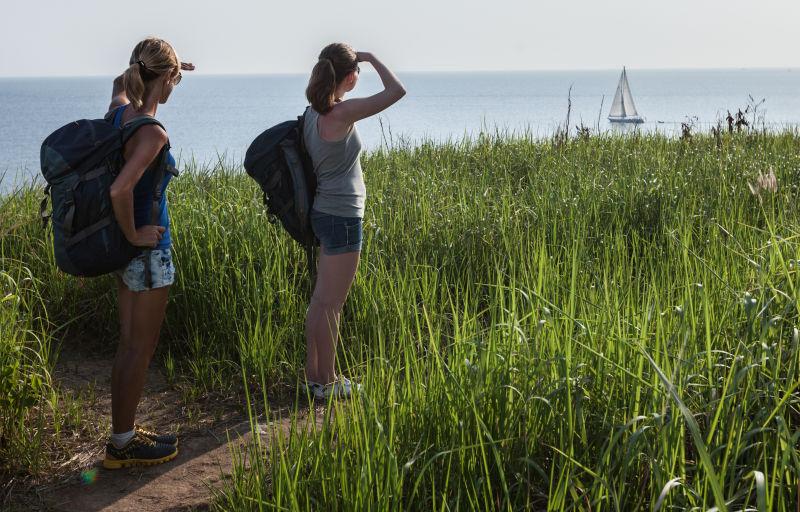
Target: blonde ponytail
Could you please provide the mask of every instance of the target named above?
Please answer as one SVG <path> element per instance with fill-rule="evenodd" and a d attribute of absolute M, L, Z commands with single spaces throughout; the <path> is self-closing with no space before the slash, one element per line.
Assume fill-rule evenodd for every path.
<path fill-rule="evenodd" d="M 123 74 L 123 85 L 127 97 L 134 109 L 138 109 L 142 107 L 145 93 L 145 85 L 142 77 L 140 65 L 135 61 Z"/>
<path fill-rule="evenodd" d="M 132 106 L 136 109 L 141 108 L 145 98 L 150 91 L 151 84 L 154 80 L 167 74 L 178 74 L 180 70 L 180 62 L 176 53 L 170 44 L 159 38 L 152 37 L 141 41 L 136 45 L 131 55 L 129 68 L 123 73 L 123 83 L 126 94 Z"/>

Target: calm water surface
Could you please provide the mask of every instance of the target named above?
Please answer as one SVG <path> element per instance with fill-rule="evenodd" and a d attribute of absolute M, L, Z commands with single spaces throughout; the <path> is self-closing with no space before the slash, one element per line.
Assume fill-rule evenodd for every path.
<path fill-rule="evenodd" d="M 359 130 L 368 149 L 402 140 L 413 143 L 426 139 L 447 140 L 497 129 L 548 136 L 563 122 L 567 107 L 567 92 L 572 85 L 572 129 L 581 122 L 595 130 L 598 125 L 601 130 L 611 129 L 606 119 L 620 71 L 608 71 L 488 73 L 405 73 L 400 75 L 409 93 L 402 101 L 378 117 L 359 122 Z M 158 115 L 168 129 L 174 152 L 184 161 L 192 157 L 205 163 L 223 156 L 230 161 L 239 161 L 250 141 L 265 128 L 300 114 L 306 103 L 304 96 L 306 75 L 232 76 L 192 76 L 188 72 L 167 105 L 160 106 Z M 746 107 L 751 94 L 756 100 L 767 99 L 758 110 L 770 127 L 800 124 L 800 69 L 773 70 L 724 70 L 646 71 L 629 70 L 629 79 L 637 108 L 647 121 L 642 129 L 672 133 L 689 117 L 705 129 L 730 110 Z M 0 189 L 7 191 L 15 184 L 37 175 L 40 143 L 50 132 L 72 120 L 104 115 L 111 91 L 111 77 L 0 79 L 0 174 L 5 174 Z M 368 95 L 381 89 L 376 74 L 364 73 L 355 94 Z"/>

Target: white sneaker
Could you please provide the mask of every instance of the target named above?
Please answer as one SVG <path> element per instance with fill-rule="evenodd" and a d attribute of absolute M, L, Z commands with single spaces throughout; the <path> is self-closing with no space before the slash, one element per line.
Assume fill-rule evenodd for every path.
<path fill-rule="evenodd" d="M 339 377 L 336 382 L 324 385 L 316 382 L 307 380 L 305 384 L 307 392 L 315 399 L 326 399 L 332 396 L 337 399 L 349 399 L 352 395 L 354 391 L 357 392 L 361 389 L 361 385 L 350 380 L 344 377 Z"/>
<path fill-rule="evenodd" d="M 326 396 L 324 392 L 325 386 L 316 382 L 307 380 L 305 383 L 306 390 L 312 398 L 317 399 L 322 399 Z"/>
<path fill-rule="evenodd" d="M 354 391 L 358 392 L 361 388 L 360 384 L 352 382 L 352 381 L 344 377 L 339 377 L 336 382 L 324 386 L 323 393 L 325 398 L 333 395 L 334 398 L 339 399 L 350 399 Z"/>

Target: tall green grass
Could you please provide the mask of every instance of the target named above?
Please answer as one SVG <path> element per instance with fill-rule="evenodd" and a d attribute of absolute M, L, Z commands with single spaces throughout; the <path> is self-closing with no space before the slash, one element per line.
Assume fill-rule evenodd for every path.
<path fill-rule="evenodd" d="M 36 473 L 41 470 L 45 455 L 43 451 L 45 424 L 45 416 L 41 407 L 51 392 L 49 339 L 32 312 L 30 301 L 37 300 L 34 279 L 27 273 L 25 267 L 8 271 L 0 269 L 0 474 L 10 475 Z"/>
<path fill-rule="evenodd" d="M 443 146 L 435 145 L 373 154 L 364 161 L 370 193 L 363 265 L 346 309 L 341 356 L 343 370 L 364 383 L 364 393 L 350 404 L 333 404 L 320 429 L 299 423 L 285 440 L 277 430 L 265 458 L 257 446 L 218 501 L 219 509 L 425 509 L 659 510 L 696 508 L 794 510 L 797 502 L 798 430 L 797 235 L 796 191 L 798 138 L 788 135 L 694 140 L 691 144 L 657 137 L 592 139 L 562 145 L 490 138 Z M 759 200 L 750 194 L 746 181 L 773 166 L 780 179 L 779 194 Z M 295 340 L 290 367 L 300 366 L 301 309 L 294 323 Z M 270 356 L 253 358 L 269 381 L 276 368 Z M 268 416 L 267 398 L 252 399 L 253 413 Z M 287 280 L 269 277 L 266 286 L 283 286 Z M 265 304 L 260 316 L 275 311 Z"/>
<path fill-rule="evenodd" d="M 362 265 L 345 311 L 339 362 L 343 372 L 365 384 L 362 394 L 350 403 L 329 405 L 319 428 L 295 420 L 292 432 L 242 454 L 231 481 L 215 502 L 219 509 L 428 509 L 671 510 L 696 508 L 794 510 L 797 502 L 799 401 L 797 183 L 800 176 L 800 137 L 790 133 L 693 139 L 690 143 L 655 136 L 601 137 L 563 143 L 491 136 L 466 141 L 375 151 L 362 160 L 369 192 Z M 161 354 L 193 393 L 232 388 L 258 391 L 248 396 L 252 418 L 269 416 L 269 403 L 296 385 L 304 360 L 303 322 L 308 295 L 303 254 L 279 228 L 268 223 L 256 186 L 233 164 L 195 165 L 169 188 L 178 281 L 173 289 Z M 76 336 L 109 346 L 115 339 L 114 293 L 111 279 L 75 280 L 55 272 L 46 236 L 35 221 L 35 198 L 30 192 L 7 200 L 3 217 L 20 226 L 0 243 L 3 268 L 27 268 L 42 303 L 26 314 L 48 318 L 45 333 L 59 327 L 58 340 Z M 746 183 L 771 166 L 778 176 L 779 191 L 757 200 Z"/>
<path fill-rule="evenodd" d="M 0 475 L 11 477 L 39 473 L 46 465 L 46 414 L 48 399 L 54 398 L 50 372 L 52 364 L 46 309 L 41 299 L 42 282 L 16 248 L 37 244 L 35 240 L 17 235 L 27 221 L 21 219 L 23 213 L 29 211 L 31 204 L 26 201 L 34 196 L 29 191 L 12 196 L 0 197 Z M 4 491 L 5 485 L 0 485 L 0 494 Z"/>

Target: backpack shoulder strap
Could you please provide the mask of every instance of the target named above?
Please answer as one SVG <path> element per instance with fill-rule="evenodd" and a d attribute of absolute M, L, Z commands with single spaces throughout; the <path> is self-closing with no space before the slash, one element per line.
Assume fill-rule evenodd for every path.
<path fill-rule="evenodd" d="M 130 120 L 121 127 L 123 135 L 123 144 L 127 142 L 138 130 L 144 126 L 151 125 L 156 125 L 162 128 L 166 133 L 166 130 L 161 122 L 150 116 L 141 116 Z"/>

